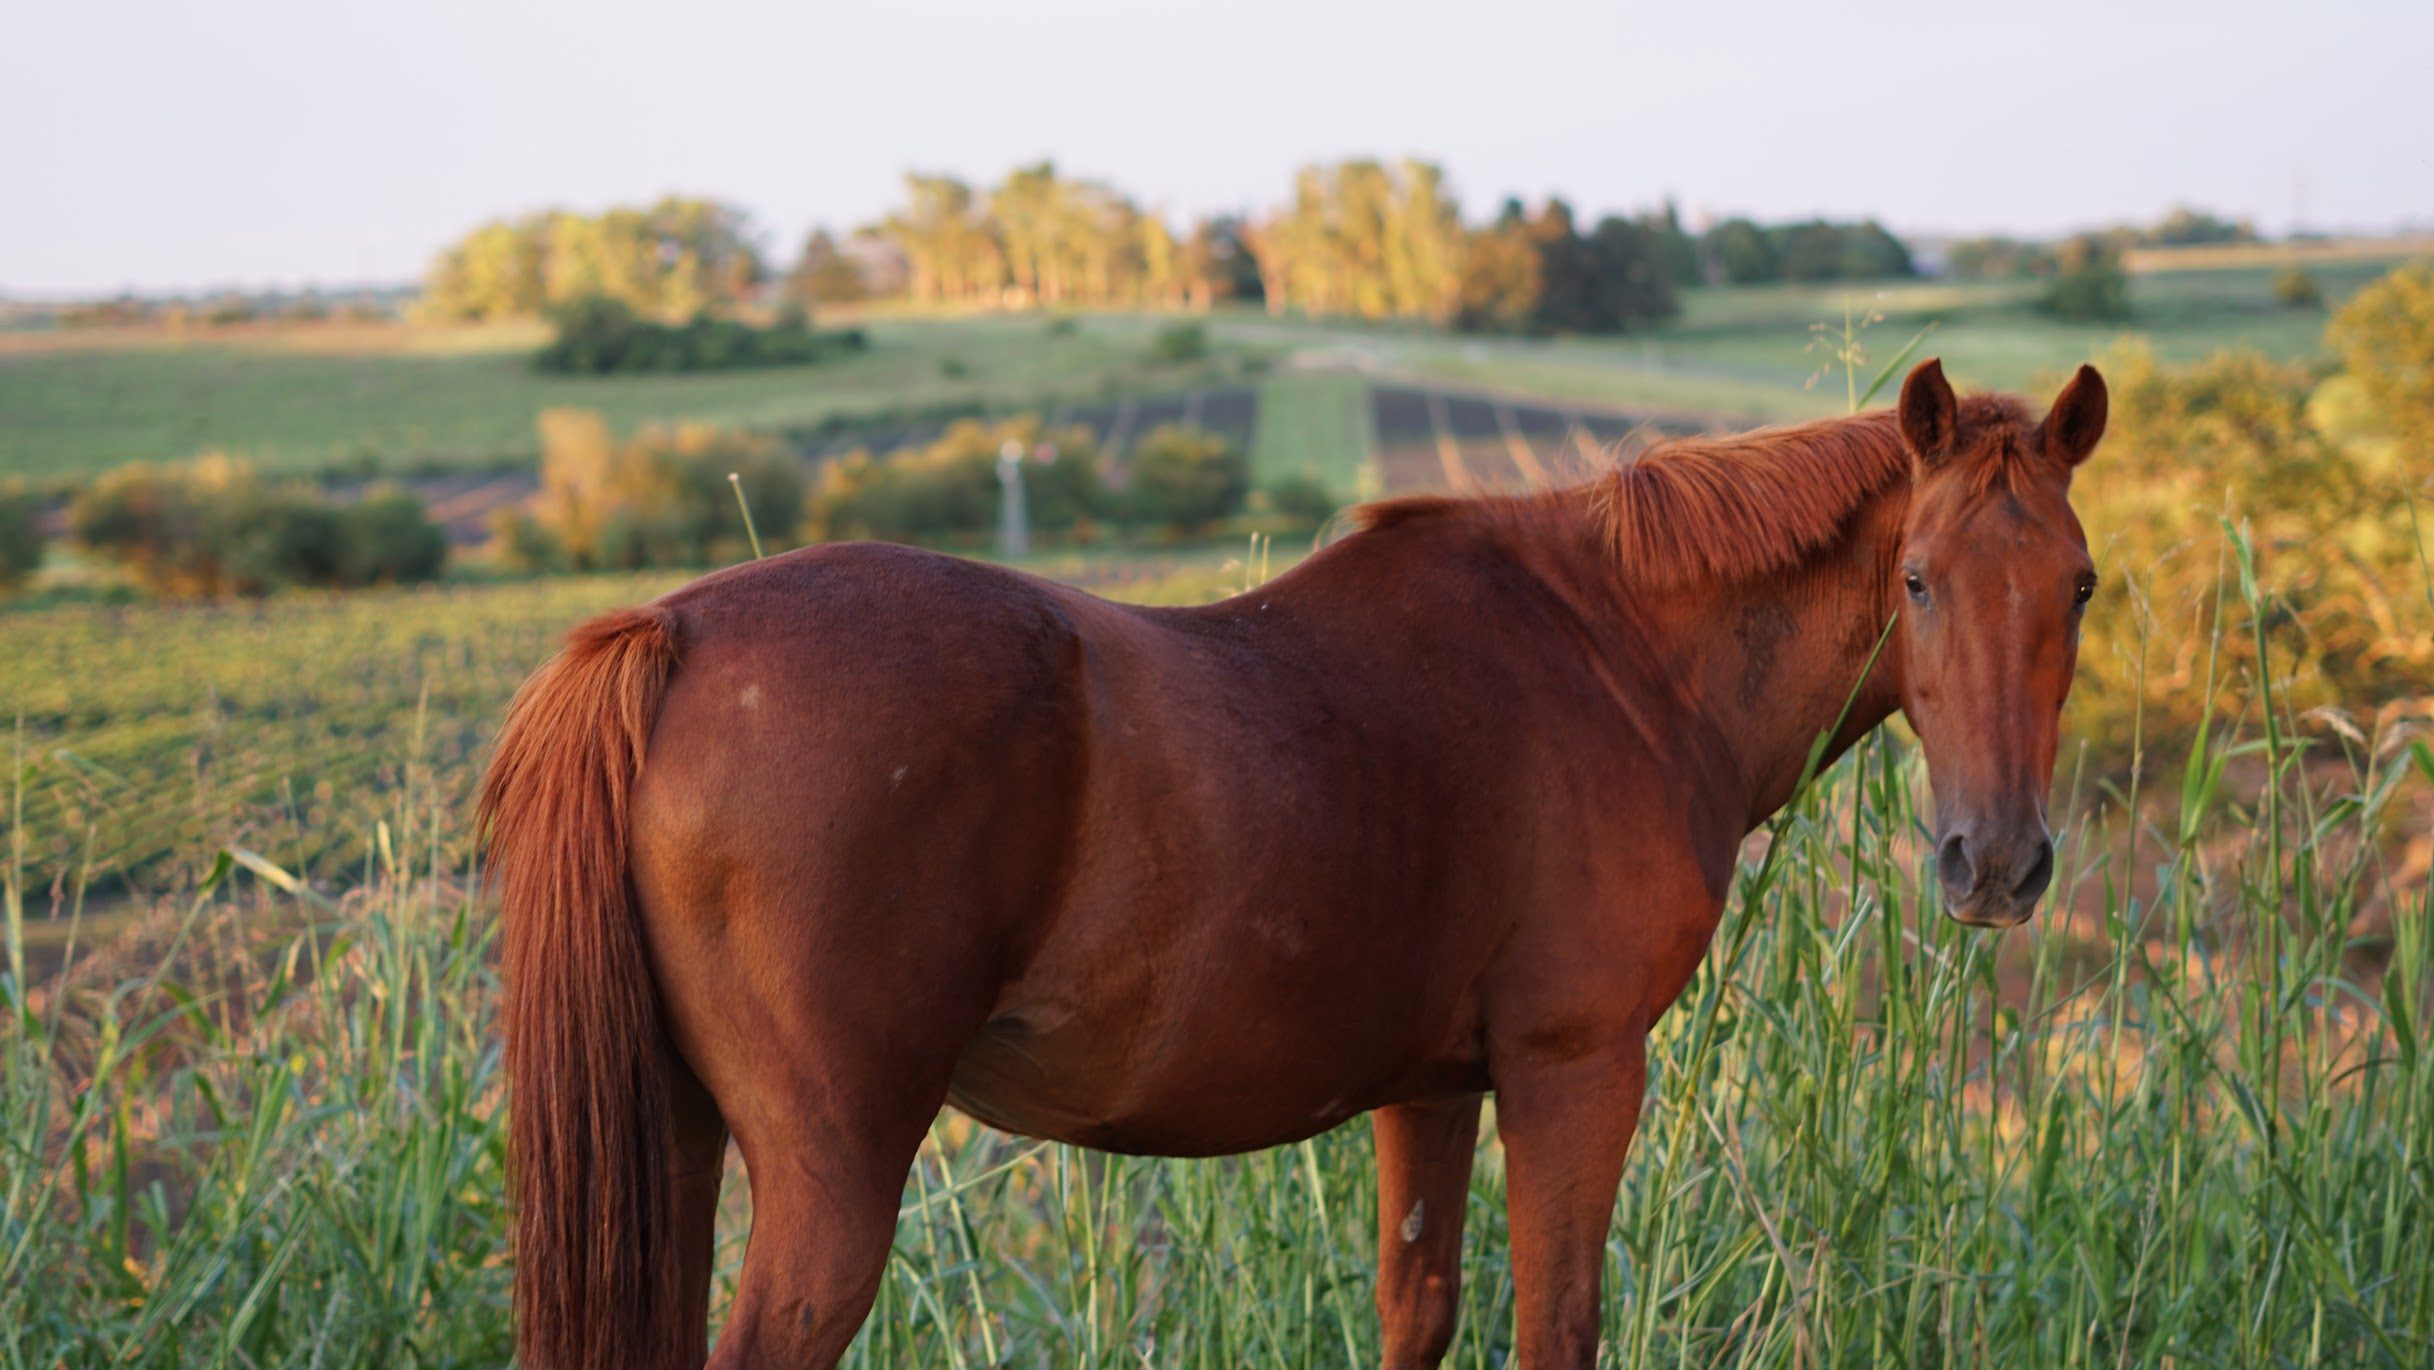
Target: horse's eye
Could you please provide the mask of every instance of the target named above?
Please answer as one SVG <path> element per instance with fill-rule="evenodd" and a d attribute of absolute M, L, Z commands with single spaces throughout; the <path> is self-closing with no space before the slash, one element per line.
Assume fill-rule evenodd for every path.
<path fill-rule="evenodd" d="M 2084 607 L 2089 603 L 2097 587 L 2096 578 L 2091 575 L 2082 575 L 2075 588 L 2074 603 L 2075 607 Z"/>
<path fill-rule="evenodd" d="M 1913 599 L 1923 602 L 1927 599 L 1927 588 L 1921 576 L 1916 571 L 1904 570 L 1904 581 L 1907 592 Z"/>

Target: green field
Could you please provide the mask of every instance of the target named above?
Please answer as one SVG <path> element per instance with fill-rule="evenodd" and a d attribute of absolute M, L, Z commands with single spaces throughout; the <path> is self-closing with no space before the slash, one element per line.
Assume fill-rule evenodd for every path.
<path fill-rule="evenodd" d="M 523 462 L 537 452 L 536 415 L 550 406 L 577 406 L 599 411 L 621 431 L 646 422 L 692 420 L 759 429 L 811 425 L 830 418 L 966 403 L 1012 407 L 1231 378 L 1236 357 L 1162 366 L 1147 357 L 1148 321 L 1109 318 L 1060 334 L 1033 317 L 871 321 L 869 351 L 805 368 L 603 378 L 536 375 L 523 360 L 539 336 L 529 329 L 280 331 L 234 340 L 123 339 L 105 345 L 37 346 L 22 337 L 0 340 L 0 476 L 58 477 L 93 473 L 123 462 L 181 460 L 209 449 L 225 449 L 267 468 L 306 471 Z"/>
<path fill-rule="evenodd" d="M 2033 309 L 2036 285 L 1926 281 L 1878 285 L 1717 288 L 1684 292 L 1682 317 L 1654 333 L 1607 339 L 1475 339 L 1423 330 L 1238 322 L 1228 333 L 1273 344 L 1331 345 L 1363 353 L 1377 369 L 1404 377 L 1578 402 L 1664 409 L 1728 419 L 1777 421 L 1840 413 L 1846 405 L 1838 370 L 1813 325 L 1841 326 L 1847 308 L 1861 319 L 1881 315 L 1862 335 L 1868 355 L 1879 364 L 1890 360 L 1920 328 L 1935 324 L 1917 355 L 1940 355 L 1958 385 L 2036 391 L 2127 338 L 2142 339 L 2167 361 L 2193 360 L 2230 347 L 2249 347 L 2279 359 L 2319 359 L 2327 311 L 2286 309 L 2272 303 L 2270 268 L 2160 273 L 2132 282 L 2133 319 L 2121 325 L 2053 321 Z M 2381 274 L 2389 263 L 2341 263 L 2317 269 L 2329 311 Z"/>
<path fill-rule="evenodd" d="M 1314 476 L 1332 490 L 1349 494 L 1366 490 L 1362 456 L 1374 448 L 1365 383 L 1355 374 L 1334 371 L 1287 373 L 1265 381 L 1259 388 L 1257 427 L 1252 446 L 1254 485 L 1265 486 L 1293 476 Z"/>
<path fill-rule="evenodd" d="M 896 414 L 949 404 L 1022 408 L 1242 379 L 1246 364 L 1326 359 L 1395 377 L 1730 419 L 1782 419 L 1839 411 L 1842 394 L 1807 383 L 1829 359 L 1808 347 L 1811 324 L 1841 321 L 1846 305 L 1885 316 L 1865 334 L 1872 356 L 1887 359 L 1925 322 L 1939 325 L 1927 344 L 1964 384 L 2029 388 L 2133 334 L 2168 359 L 2194 358 L 2236 344 L 2288 359 L 2320 356 L 2324 313 L 2275 307 L 2266 267 L 2147 275 L 2132 285 L 2137 317 L 2125 326 L 2059 324 L 2030 308 L 2033 286 L 1909 281 L 1880 286 L 1715 288 L 1685 292 L 1683 317 L 1646 337 L 1539 340 L 1460 336 L 1413 328 L 1273 320 L 1255 311 L 1220 311 L 1208 319 L 1213 354 L 1202 362 L 1159 365 L 1148 358 L 1157 316 L 1086 315 L 1054 330 L 1036 316 L 959 318 L 882 315 L 868 321 L 869 353 L 802 369 L 600 379 L 534 375 L 522 360 L 539 335 L 531 328 L 290 328 L 232 335 L 11 335 L 0 339 L 0 478 L 86 475 L 122 462 L 179 460 L 216 447 L 281 470 L 518 463 L 536 448 L 534 416 L 551 405 L 592 407 L 622 429 L 647 421 L 689 419 L 762 429 L 809 425 L 839 416 Z M 1333 400 L 1305 406 L 1326 384 L 1299 378 L 1276 393 L 1288 411 L 1262 437 L 1281 443 L 1262 465 L 1295 471 L 1316 451 L 1345 451 Z M 2383 269 L 2378 263 L 2336 263 L 2316 270 L 2334 306 Z"/>

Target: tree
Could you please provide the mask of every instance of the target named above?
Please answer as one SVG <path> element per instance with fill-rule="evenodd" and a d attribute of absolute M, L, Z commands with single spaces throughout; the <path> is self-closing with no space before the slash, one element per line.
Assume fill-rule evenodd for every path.
<path fill-rule="evenodd" d="M 1395 314 L 1443 323 L 1451 321 L 1460 309 L 1461 264 L 1467 237 L 1458 205 L 1446 185 L 1442 171 L 1432 163 L 1407 159 L 1398 165 L 1396 195 L 1385 253 L 1391 280 Z"/>
<path fill-rule="evenodd" d="M 426 284 L 422 304 L 427 315 L 446 320 L 479 320 L 536 314 L 546 301 L 542 255 L 530 232 L 500 219 L 484 225 L 442 253 Z"/>
<path fill-rule="evenodd" d="M 1462 260 L 1466 245 L 1457 204 L 1445 188 L 1441 170 L 1428 163 L 1407 160 L 1390 169 L 1373 160 L 1353 160 L 1330 167 L 1307 167 L 1297 174 L 1292 205 L 1260 221 L 1243 235 L 1259 268 L 1262 295 L 1272 314 L 1296 307 L 1309 315 L 1449 319 L 1461 308 Z"/>
<path fill-rule="evenodd" d="M 1659 211 L 1643 215 L 1639 222 L 1648 236 L 1649 251 L 1663 278 L 1672 289 L 1705 283 L 1705 266 L 1698 239 L 1683 229 L 1675 202 L 1668 197 Z"/>
<path fill-rule="evenodd" d="M 1493 225 L 1473 235 L 1466 252 L 1457 325 L 1464 330 L 1513 333 L 1529 331 L 1536 320 L 1544 286 L 1539 248 L 1520 200 L 1508 198 Z"/>
<path fill-rule="evenodd" d="M 1187 302 L 1197 309 L 1221 299 L 1260 301 L 1264 296 L 1260 266 L 1246 239 L 1244 221 L 1232 216 L 1219 216 L 1198 221 L 1182 248 L 1179 270 L 1184 279 Z"/>
<path fill-rule="evenodd" d="M 1006 258 L 970 186 L 952 177 L 907 174 L 907 208 L 885 220 L 880 229 L 904 254 L 910 269 L 910 293 L 915 300 L 968 301 L 994 297 L 1005 280 Z"/>
<path fill-rule="evenodd" d="M 2225 220 L 2207 211 L 2180 205 L 2173 209 L 2153 227 L 2140 235 L 2142 241 L 2153 245 L 2170 246 L 2256 241 L 2257 234 L 2249 223 Z"/>
<path fill-rule="evenodd" d="M 1539 296 L 1529 324 L 1530 331 L 1541 333 L 1583 333 L 1600 331 L 1600 304 L 1590 251 L 1577 230 L 1570 207 L 1561 198 L 1549 198 L 1529 224 L 1528 238 L 1538 253 Z"/>
<path fill-rule="evenodd" d="M 670 320 L 730 309 L 752 297 L 766 273 L 747 214 L 738 209 L 711 201 L 670 196 L 646 208 L 613 208 L 593 217 L 555 211 L 485 224 L 441 254 L 427 280 L 421 309 L 442 320 L 529 317 L 555 305 L 596 296 L 614 298 L 640 314 Z"/>
<path fill-rule="evenodd" d="M 1873 219 L 1841 227 L 1841 276 L 1846 279 L 1872 279 L 1910 277 L 1917 274 L 1913 258 L 1906 244 Z"/>
<path fill-rule="evenodd" d="M 1472 236 L 1466 260 L 1460 327 L 1472 331 L 1609 334 L 1662 320 L 1678 312 L 1672 282 L 1663 262 L 1662 220 L 1651 218 L 1638 223 L 1616 216 L 1606 216 L 1588 236 L 1580 234 L 1568 203 L 1552 197 L 1532 217 L 1517 200 L 1507 200 L 1494 224 Z"/>
<path fill-rule="evenodd" d="M 1736 284 L 1756 283 L 1780 279 L 1782 271 L 1775 247 L 1766 233 L 1747 218 L 1735 218 L 1719 224 L 1706 234 L 1705 247 L 1719 277 L 1726 282 Z"/>
<path fill-rule="evenodd" d="M 859 265 L 839 247 L 827 229 L 815 229 L 807 238 L 795 266 L 787 278 L 786 295 L 808 307 L 861 300 L 871 293 Z"/>
<path fill-rule="evenodd" d="M 1644 218 L 1636 223 L 1610 215 L 1599 221 L 1586 243 L 1592 289 L 1589 314 L 1594 332 L 1626 332 L 1635 327 L 1649 326 L 1676 316 L 1680 308 L 1669 258 L 1679 259 L 1678 245 L 1669 239 L 1663 222 Z M 1685 244 L 1689 240 L 1676 229 L 1669 230 Z"/>

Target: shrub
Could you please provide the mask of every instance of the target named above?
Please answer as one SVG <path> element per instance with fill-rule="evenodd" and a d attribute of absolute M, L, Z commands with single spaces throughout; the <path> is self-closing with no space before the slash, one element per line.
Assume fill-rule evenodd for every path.
<path fill-rule="evenodd" d="M 1078 531 L 1105 503 L 1095 440 L 1087 428 L 1045 430 L 1036 416 L 1022 416 L 994 423 L 968 419 L 956 421 L 937 441 L 875 459 L 861 452 L 827 465 L 811 504 L 805 533 L 819 539 L 866 538 L 897 541 L 985 534 L 997 526 L 1002 495 L 996 465 L 1007 441 L 1019 442 L 1029 456 L 1023 465 L 1027 515 L 1033 531 L 1050 534 Z"/>
<path fill-rule="evenodd" d="M 1251 504 L 1297 527 L 1316 528 L 1324 524 L 1342 506 L 1320 480 L 1307 474 L 1283 477 L 1251 495 Z"/>
<path fill-rule="evenodd" d="M 2076 499 L 2107 587 L 2090 606 L 2081 671 L 2085 699 L 2074 705 L 2090 734 L 2130 737 L 2142 702 L 2144 736 L 2169 751 L 2218 702 L 2207 689 L 2220 684 L 2225 703 L 2257 677 L 2256 642 L 2247 624 L 2224 621 L 2219 661 L 2202 655 L 2219 605 L 2221 522 L 2228 510 L 2250 531 L 2258 576 L 2276 589 L 2274 614 L 2263 623 L 2278 697 L 2296 713 L 2321 705 L 2368 709 L 2424 693 L 2434 645 L 2403 630 L 2409 598 L 2423 593 L 2408 506 L 2392 479 L 2329 440 L 2316 421 L 2309 368 L 2235 350 L 2186 366 L 2163 366 L 2144 346 L 2124 346 L 2100 363 L 2113 391 L 2111 428 Z"/>
<path fill-rule="evenodd" d="M 501 560 L 524 569 L 542 569 L 562 563 L 580 569 L 696 566 L 739 560 L 751 552 L 735 490 L 738 484 L 762 525 L 764 542 L 781 548 L 804 503 L 802 462 L 791 452 L 770 439 L 699 424 L 645 427 L 625 442 L 617 440 L 597 414 L 586 410 L 556 409 L 541 415 L 543 487 L 529 527 L 509 519 L 493 525 Z"/>
<path fill-rule="evenodd" d="M 2057 255 L 2058 275 L 2041 300 L 2042 310 L 2060 319 L 2087 322 L 2120 321 L 2130 316 L 2126 274 L 2121 267 L 2118 249 L 2109 240 L 2093 235 L 2083 235 L 2066 243 Z"/>
<path fill-rule="evenodd" d="M 783 309 L 772 324 L 763 328 L 700 311 L 679 327 L 644 319 L 625 303 L 609 296 L 589 296 L 555 308 L 549 313 L 556 330 L 553 340 L 533 355 L 532 367 L 545 372 L 600 375 L 662 371 L 690 371 L 802 365 L 816 362 L 830 344 L 811 331 L 808 313 L 796 304 Z M 840 350 L 860 351 L 867 343 L 858 330 L 834 340 Z"/>
<path fill-rule="evenodd" d="M 445 563 L 448 547 L 445 532 L 430 519 L 420 498 L 393 486 L 380 487 L 338 511 L 336 568 L 339 582 L 351 585 L 416 582 L 435 578 Z"/>
<path fill-rule="evenodd" d="M 545 573 L 566 570 L 570 561 L 563 543 L 530 512 L 520 509 L 499 509 L 491 517 L 492 549 L 500 562 L 509 569 L 529 573 Z"/>
<path fill-rule="evenodd" d="M 316 493 L 303 486 L 273 487 L 250 481 L 233 485 L 203 505 L 203 547 L 218 558 L 220 581 L 215 592 L 263 595 L 283 584 L 339 585 L 339 522 L 336 514 Z"/>
<path fill-rule="evenodd" d="M 381 491 L 360 505 L 336 509 L 308 484 L 265 482 L 246 464 L 214 455 L 182 467 L 129 466 L 107 474 L 80 493 L 70 506 L 70 526 L 81 543 L 127 566 L 139 582 L 158 593 L 181 595 L 262 594 L 282 585 L 345 586 L 431 578 L 445 564 L 445 540 L 416 499 L 399 491 Z"/>
<path fill-rule="evenodd" d="M 2321 287 L 2313 274 L 2298 266 L 2287 266 L 2277 272 L 2272 283 L 2272 295 L 2276 304 L 2288 308 L 2310 310 L 2321 308 L 2324 302 Z"/>
<path fill-rule="evenodd" d="M 2342 359 L 2344 372 L 2364 400 L 2370 422 L 2405 451 L 2413 451 L 2421 473 L 2434 449 L 2434 261 L 2400 266 L 2358 293 L 2335 314 L 2327 329 L 2327 341 Z"/>
<path fill-rule="evenodd" d="M 1130 483 L 1124 501 L 1127 516 L 1135 522 L 1170 526 L 1186 534 L 1240 511 L 1249 489 L 1249 464 L 1244 455 L 1222 436 L 1195 426 L 1178 424 L 1155 428 L 1134 447 L 1130 464 Z"/>
<path fill-rule="evenodd" d="M 1157 363 L 1183 363 L 1199 360 L 1207 355 L 1208 345 L 1205 327 L 1196 322 L 1186 322 L 1163 328 L 1154 335 L 1149 351 L 1150 360 Z"/>

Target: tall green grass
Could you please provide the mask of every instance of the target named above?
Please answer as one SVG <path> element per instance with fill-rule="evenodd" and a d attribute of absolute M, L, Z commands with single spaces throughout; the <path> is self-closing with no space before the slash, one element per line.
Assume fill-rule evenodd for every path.
<path fill-rule="evenodd" d="M 2421 740 L 2345 736 L 2283 706 L 2268 674 L 2240 720 L 2207 731 L 2185 763 L 2143 765 L 2114 785 L 2067 767 L 2057 908 L 2001 938 L 1949 925 L 1934 906 L 1918 755 L 1890 731 L 1869 738 L 1754 844 L 1713 955 L 1651 1044 L 1651 1097 L 1609 1238 L 1607 1334 L 1615 1363 L 1649 1365 L 2424 1365 L 2434 1361 L 2434 1068 L 2427 1029 L 2434 885 L 2397 855 L 2434 818 L 2434 755 Z M 457 774 L 424 764 L 407 736 L 380 816 L 358 832 L 353 880 L 309 884 L 242 848 L 208 860 L 190 892 L 102 944 L 75 936 L 38 972 L 21 951 L 35 832 L 11 820 L 0 1054 L 0 1366 L 438 1366 L 502 1364 L 509 1350 L 501 1103 L 489 913 L 461 864 Z M 1372 1165 L 1365 1125 L 1260 1155 L 1200 1163 L 1111 1158 L 1005 1137 L 945 1116 L 907 1186 L 889 1278 L 851 1363 L 861 1366 L 1349 1366 L 1375 1363 Z M 1504 1161 L 1491 1124 L 1473 1177 L 1458 1366 L 1507 1364 L 1512 1297 L 1503 1215 Z M 2274 611 L 2234 528 L 2217 631 L 2250 633 Z M 749 1193 L 732 1173 L 720 1297 L 740 1260 Z"/>

